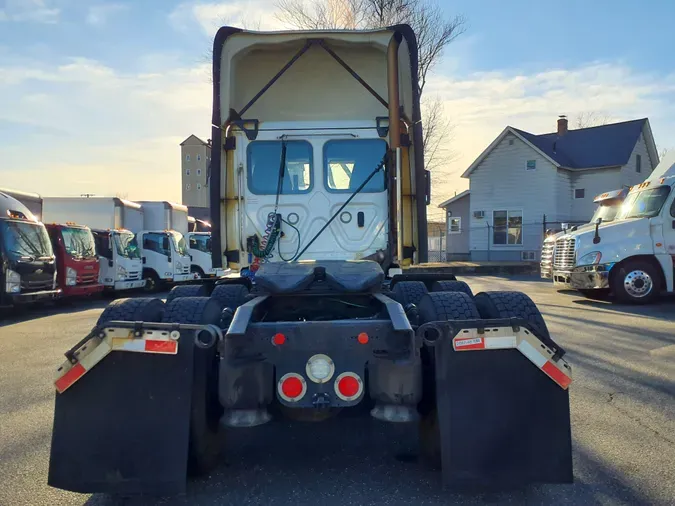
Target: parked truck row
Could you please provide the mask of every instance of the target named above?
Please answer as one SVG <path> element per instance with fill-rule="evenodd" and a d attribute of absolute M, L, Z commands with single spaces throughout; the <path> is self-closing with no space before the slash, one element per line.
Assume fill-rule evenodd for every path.
<path fill-rule="evenodd" d="M 675 166 L 675 152 L 665 156 L 644 182 L 625 191 L 610 192 L 600 196 L 600 206 L 591 222 L 587 225 L 569 230 L 545 240 L 542 252 L 541 275 L 546 278 L 551 278 L 557 288 L 575 289 L 586 296 L 594 298 L 612 293 L 617 301 L 641 304 L 652 302 L 662 293 L 673 293 L 675 289 Z"/>
<path fill-rule="evenodd" d="M 119 292 L 143 288 L 150 292 L 171 284 L 223 276 L 226 271 L 212 267 L 209 232 L 195 231 L 206 228 L 206 223 L 188 217 L 188 207 L 168 202 L 134 202 L 112 197 L 40 197 L 35 194 L 2 190 L 1 224 L 3 279 L 2 306 L 73 296 L 89 296 L 105 290 Z"/>

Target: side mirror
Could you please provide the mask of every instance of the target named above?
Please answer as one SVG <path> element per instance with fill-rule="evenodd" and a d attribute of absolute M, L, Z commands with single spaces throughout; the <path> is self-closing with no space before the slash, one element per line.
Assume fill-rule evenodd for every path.
<path fill-rule="evenodd" d="M 109 267 L 113 267 L 114 265 L 114 263 L 112 259 L 109 259 L 108 262 Z"/>
<path fill-rule="evenodd" d="M 162 241 L 162 247 L 165 251 L 170 250 L 170 243 L 168 237 L 164 237 Z"/>
<path fill-rule="evenodd" d="M 603 220 L 602 217 L 600 217 L 596 220 L 596 224 L 599 225 L 601 224 Z"/>
<path fill-rule="evenodd" d="M 189 255 L 191 262 L 193 260 L 193 256 L 191 254 Z"/>

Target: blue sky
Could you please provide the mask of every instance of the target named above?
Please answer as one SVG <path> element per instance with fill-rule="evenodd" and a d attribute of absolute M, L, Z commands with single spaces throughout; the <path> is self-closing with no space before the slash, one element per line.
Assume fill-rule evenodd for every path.
<path fill-rule="evenodd" d="M 230 1 L 119 0 L 113 1 L 57 0 L 0 0 L 0 185 L 51 194 L 119 194 L 134 198 L 180 198 L 179 143 L 191 133 L 208 137 L 211 100 L 208 53 L 215 28 L 221 24 L 259 24 L 264 29 L 282 28 L 274 16 L 274 0 Z M 448 165 L 449 183 L 434 192 L 440 198 L 469 185 L 458 176 L 507 124 L 537 133 L 553 130 L 557 114 L 568 114 L 572 121 L 581 112 L 596 111 L 618 121 L 648 116 L 659 147 L 675 147 L 675 73 L 672 22 L 675 18 L 675 2 L 651 0 L 647 5 L 632 1 L 557 2 L 461 0 L 441 2 L 448 14 L 463 14 L 468 20 L 467 32 L 449 47 L 424 93 L 441 99 L 454 130 L 446 146 L 454 155 Z"/>

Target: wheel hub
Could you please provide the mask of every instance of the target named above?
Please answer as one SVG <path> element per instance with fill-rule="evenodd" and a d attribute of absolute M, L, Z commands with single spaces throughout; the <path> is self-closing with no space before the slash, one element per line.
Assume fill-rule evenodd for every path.
<path fill-rule="evenodd" d="M 629 295 L 636 298 L 641 298 L 646 296 L 653 290 L 653 280 L 649 274 L 640 270 L 636 270 L 628 273 L 624 279 L 624 288 Z"/>

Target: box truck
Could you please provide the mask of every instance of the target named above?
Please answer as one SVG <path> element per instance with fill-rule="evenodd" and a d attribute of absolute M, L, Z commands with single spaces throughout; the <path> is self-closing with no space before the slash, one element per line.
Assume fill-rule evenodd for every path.
<path fill-rule="evenodd" d="M 114 197 L 44 197 L 43 202 L 43 215 L 48 222 L 67 223 L 72 222 L 87 226 L 92 230 L 99 266 L 99 282 L 105 289 L 118 291 L 141 288 L 145 286 L 141 256 L 132 228 L 142 228 L 143 219 L 141 206 L 135 203 Z"/>
<path fill-rule="evenodd" d="M 97 294 L 103 291 L 104 287 L 99 281 L 100 267 L 93 234 L 89 227 L 69 222 L 63 224 L 49 224 L 45 225 L 47 229 L 57 261 L 57 284 L 61 291 L 61 297 L 89 296 Z"/>
<path fill-rule="evenodd" d="M 193 278 L 214 278 L 221 277 L 227 272 L 221 268 L 214 268 L 212 260 L 210 231 L 196 231 L 205 230 L 206 222 L 188 216 L 188 210 L 186 206 L 166 201 L 143 201 L 139 203 L 144 207 L 144 214 L 149 225 L 159 229 L 173 230 L 182 234 L 187 244 L 190 258 L 190 272 Z"/>
<path fill-rule="evenodd" d="M 138 241 L 142 249 L 146 288 L 151 291 L 166 283 L 176 283 L 193 280 L 194 276 L 191 271 L 191 261 L 186 241 L 184 235 L 188 230 L 188 224 L 187 207 L 165 201 L 139 201 L 143 211 L 143 229 L 136 231 Z"/>
<path fill-rule="evenodd" d="M 612 292 L 618 301 L 642 304 L 655 300 L 661 292 L 673 293 L 675 289 L 675 177 L 675 152 L 667 154 L 644 182 L 631 188 L 614 221 L 607 223 L 598 220 L 593 227 L 580 229 L 557 240 L 553 262 L 554 282 L 558 287 L 575 289 L 587 296 L 594 297 L 602 292 Z"/>
<path fill-rule="evenodd" d="M 39 222 L 26 206 L 6 193 L 0 192 L 0 307 L 53 299 L 58 296 L 56 262 L 54 253 L 45 226 Z"/>

